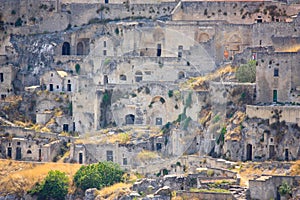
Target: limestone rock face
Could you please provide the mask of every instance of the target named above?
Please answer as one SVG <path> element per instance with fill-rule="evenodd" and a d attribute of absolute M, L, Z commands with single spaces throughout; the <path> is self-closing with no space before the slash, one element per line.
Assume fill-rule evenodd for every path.
<path fill-rule="evenodd" d="M 161 188 L 156 191 L 154 195 L 169 196 L 171 196 L 171 191 L 170 187 L 166 186 L 165 186 Z"/>
<path fill-rule="evenodd" d="M 97 190 L 96 188 L 89 188 L 91 189 L 87 189 L 85 192 L 85 195 L 84 200 L 94 200 L 96 196 L 95 193 Z"/>

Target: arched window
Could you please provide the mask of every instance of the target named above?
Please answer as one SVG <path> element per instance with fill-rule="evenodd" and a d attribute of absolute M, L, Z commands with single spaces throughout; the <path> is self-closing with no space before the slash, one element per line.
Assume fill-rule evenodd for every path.
<path fill-rule="evenodd" d="M 124 81 L 128 80 L 127 79 L 126 75 L 122 74 L 121 74 L 119 78 L 120 80 Z"/>
<path fill-rule="evenodd" d="M 77 45 L 77 55 L 84 55 L 84 46 L 82 42 L 79 42 Z"/>
<path fill-rule="evenodd" d="M 33 151 L 29 150 L 28 149 L 27 154 L 32 154 L 32 152 Z"/>
<path fill-rule="evenodd" d="M 62 48 L 62 55 L 70 55 L 70 44 L 68 42 L 64 42 Z"/>

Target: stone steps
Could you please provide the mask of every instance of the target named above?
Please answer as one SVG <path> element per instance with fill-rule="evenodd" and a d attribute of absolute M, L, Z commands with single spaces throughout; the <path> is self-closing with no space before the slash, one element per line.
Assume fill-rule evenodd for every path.
<path fill-rule="evenodd" d="M 229 190 L 237 200 L 244 200 L 248 199 L 247 196 L 249 196 L 247 191 L 248 189 L 249 188 L 238 186 L 240 185 L 231 185 L 229 189 Z"/>

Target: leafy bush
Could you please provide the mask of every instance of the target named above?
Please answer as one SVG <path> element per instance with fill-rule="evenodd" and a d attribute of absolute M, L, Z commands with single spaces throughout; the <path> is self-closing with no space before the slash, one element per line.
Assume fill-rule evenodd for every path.
<path fill-rule="evenodd" d="M 237 70 L 236 74 L 236 78 L 237 78 L 239 82 L 251 82 L 251 83 L 255 82 L 256 78 L 256 62 L 255 60 L 251 60 L 246 64 L 245 65 L 241 65 Z"/>
<path fill-rule="evenodd" d="M 100 162 L 96 164 L 92 164 L 87 166 L 83 166 L 78 170 L 74 176 L 74 182 L 76 186 L 77 187 L 84 191 L 89 188 L 95 188 L 100 189 L 103 187 L 109 186 L 121 181 L 122 176 L 124 172 L 120 167 L 118 164 L 112 162 L 108 162 L 104 161 L 106 162 Z"/>
<path fill-rule="evenodd" d="M 64 200 L 68 192 L 69 182 L 69 180 L 66 174 L 66 173 L 55 170 L 56 171 L 50 170 L 52 171 L 49 171 L 47 176 L 43 181 L 41 184 L 37 183 L 36 184 L 33 189 L 29 191 L 29 195 L 30 194 L 34 195 L 35 193 L 38 197 L 38 200 L 52 199 L 59 200 Z"/>
<path fill-rule="evenodd" d="M 287 182 L 283 182 L 281 186 L 279 187 L 279 191 L 280 195 L 285 196 L 283 195 L 288 195 L 292 193 L 292 189 L 291 188 L 288 184 Z"/>

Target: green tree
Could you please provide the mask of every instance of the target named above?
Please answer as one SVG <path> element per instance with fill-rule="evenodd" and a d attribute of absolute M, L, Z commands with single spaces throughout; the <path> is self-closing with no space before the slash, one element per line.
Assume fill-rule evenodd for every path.
<path fill-rule="evenodd" d="M 28 193 L 32 194 L 36 194 L 38 196 L 38 200 L 44 200 L 51 199 L 60 200 L 64 200 L 68 192 L 69 183 L 69 179 L 66 174 L 66 173 L 55 170 L 56 171 L 51 170 L 46 177 L 42 182 L 41 184 L 37 183 L 34 188 Z"/>
<path fill-rule="evenodd" d="M 120 167 L 118 164 L 109 161 L 109 162 L 104 161 L 106 162 L 100 162 L 96 164 L 92 164 L 87 166 L 83 166 L 78 170 L 74 176 L 74 182 L 76 186 L 84 191 L 89 188 L 95 188 L 100 189 L 103 187 L 109 186 L 121 181 L 124 172 Z"/>
<path fill-rule="evenodd" d="M 246 64 L 242 65 L 237 69 L 236 74 L 236 78 L 237 78 L 239 82 L 251 82 L 251 83 L 255 82 L 256 78 L 256 62 L 255 60 L 251 60 Z"/>

